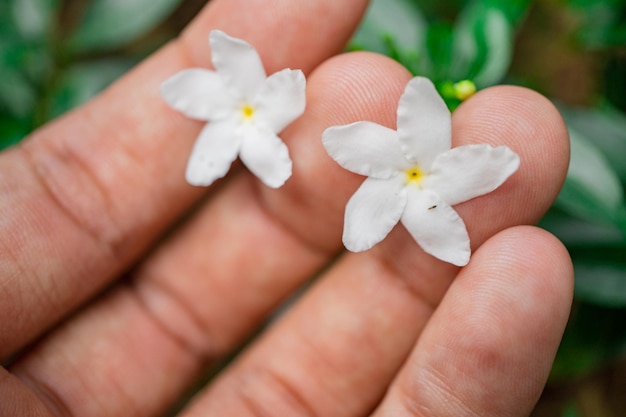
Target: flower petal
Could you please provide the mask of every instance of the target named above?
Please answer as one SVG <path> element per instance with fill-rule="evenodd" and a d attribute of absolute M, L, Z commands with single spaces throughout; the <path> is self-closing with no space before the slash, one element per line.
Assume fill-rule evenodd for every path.
<path fill-rule="evenodd" d="M 214 122 L 207 124 L 201 132 L 194 146 L 189 159 L 186 170 L 186 179 L 191 185 L 202 186 L 207 186 L 213 183 L 217 179 L 225 176 L 229 169 L 232 162 L 237 156 L 241 141 L 240 135 L 237 134 L 235 126 L 231 123 L 227 122 Z"/>
<path fill-rule="evenodd" d="M 397 113 L 397 128 L 403 151 L 409 160 L 418 164 L 423 170 L 428 171 L 432 163 L 437 155 L 450 149 L 451 145 L 451 115 L 445 103 L 436 90 L 434 85 L 429 79 L 422 77 L 415 77 L 408 84 L 399 102 Z"/>
<path fill-rule="evenodd" d="M 421 190 L 416 187 L 407 187 L 407 205 L 402 216 L 401 221 L 408 231 L 424 251 L 439 259 L 453 264 L 457 266 L 465 266 L 469 261 L 471 252 L 469 238 L 466 228 L 463 221 L 452 207 L 445 203 L 433 192 L 426 190 Z"/>
<path fill-rule="evenodd" d="M 264 124 L 267 128 L 276 133 L 281 132 L 284 128 L 301 115 L 305 111 L 306 97 L 306 82 L 303 72 L 298 70 L 285 69 L 273 74 L 267 78 L 259 90 L 253 104 L 257 111 L 255 117 Z"/>
<path fill-rule="evenodd" d="M 288 148 L 280 138 L 271 132 L 255 128 L 252 124 L 244 128 L 243 140 L 240 152 L 240 158 L 250 171 L 256 175 L 259 179 L 269 187 L 274 188 L 278 188 L 284 184 L 291 175 L 292 171 L 292 162 L 289 156 Z"/>
<path fill-rule="evenodd" d="M 322 136 L 323 143 L 329 155 L 344 168 L 361 175 L 382 179 L 388 179 L 410 165 L 401 150 L 397 132 L 375 123 L 362 121 L 346 125 L 331 127 L 325 130 Z"/>
<path fill-rule="evenodd" d="M 220 76 L 224 78 L 228 85 L 237 89 L 242 95 L 244 99 L 251 99 L 255 97 L 256 93 L 266 79 L 266 73 L 260 58 L 256 50 L 248 43 L 242 40 L 232 37 L 221 31 L 217 30 L 210 31 L 209 41 L 211 46 L 212 62 Z"/>
<path fill-rule="evenodd" d="M 397 176 L 390 179 L 383 179 L 367 178 L 351 198 L 346 206 L 344 221 L 343 242 L 347 249 L 354 252 L 359 252 L 369 249 L 385 238 L 399 220 L 406 205 L 406 194 L 401 176 Z"/>
<path fill-rule="evenodd" d="M 204 69 L 195 68 L 181 71 L 163 82 L 161 86 L 161 95 L 171 107 L 181 112 L 189 117 L 201 120 L 217 120 L 226 116 L 234 105 L 234 98 L 221 78 L 216 72 Z"/>
<path fill-rule="evenodd" d="M 518 169 L 520 162 L 519 156 L 506 146 L 493 147 L 486 144 L 477 144 L 453 148 L 437 157 L 433 163 L 431 173 L 423 179 L 423 186 L 436 192 L 442 200 L 450 205 L 454 205 L 495 190 L 511 175 Z"/>

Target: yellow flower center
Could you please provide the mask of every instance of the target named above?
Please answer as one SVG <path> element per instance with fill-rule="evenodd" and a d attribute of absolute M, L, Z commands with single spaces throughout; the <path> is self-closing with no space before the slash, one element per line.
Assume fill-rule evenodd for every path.
<path fill-rule="evenodd" d="M 254 108 L 248 104 L 244 104 L 246 105 L 242 106 L 241 110 L 244 120 L 250 120 L 253 116 L 255 112 Z"/>
<path fill-rule="evenodd" d="M 415 166 L 405 171 L 406 178 L 406 182 L 407 184 L 412 183 L 416 185 L 418 185 L 422 180 L 424 176 L 423 172 L 418 168 L 420 167 Z"/>

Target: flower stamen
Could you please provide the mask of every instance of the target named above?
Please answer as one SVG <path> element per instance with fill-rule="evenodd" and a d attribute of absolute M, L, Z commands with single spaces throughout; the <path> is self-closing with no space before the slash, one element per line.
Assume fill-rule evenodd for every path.
<path fill-rule="evenodd" d="M 250 120 L 254 116 L 255 110 L 253 107 L 248 104 L 246 104 L 242 106 L 241 110 L 244 120 Z"/>
<path fill-rule="evenodd" d="M 423 172 L 417 167 L 415 166 L 405 171 L 406 178 L 405 181 L 406 184 L 412 183 L 416 185 L 418 185 L 422 180 L 424 176 Z"/>

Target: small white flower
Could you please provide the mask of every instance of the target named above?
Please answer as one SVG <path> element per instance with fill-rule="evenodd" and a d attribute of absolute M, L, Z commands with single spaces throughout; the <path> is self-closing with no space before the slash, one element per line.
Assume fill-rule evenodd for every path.
<path fill-rule="evenodd" d="M 417 76 L 409 82 L 399 102 L 397 113 L 397 131 L 371 122 L 363 121 L 347 125 L 330 127 L 323 133 L 323 144 L 331 157 L 346 169 L 368 177 L 348 202 L 345 213 L 343 241 L 347 249 L 356 252 L 367 250 L 383 239 L 400 220 L 422 249 L 435 257 L 458 266 L 467 265 L 470 257 L 469 237 L 463 221 L 451 206 L 493 191 L 519 168 L 519 156 L 506 146 L 492 147 L 486 144 L 461 146 L 451 149 L 451 114 L 430 80 Z"/>
<path fill-rule="evenodd" d="M 185 177 L 190 184 L 206 186 L 225 175 L 238 154 L 244 164 L 269 187 L 278 188 L 291 176 L 292 164 L 286 144 L 276 135 L 305 111 L 305 77 L 300 70 L 284 69 L 268 77 L 257 51 L 245 41 L 231 37 L 221 31 L 212 30 L 209 39 L 215 71 L 198 68 L 183 70 L 162 83 L 161 94 L 170 106 L 190 117 L 208 122 L 199 135 L 189 159 Z"/>

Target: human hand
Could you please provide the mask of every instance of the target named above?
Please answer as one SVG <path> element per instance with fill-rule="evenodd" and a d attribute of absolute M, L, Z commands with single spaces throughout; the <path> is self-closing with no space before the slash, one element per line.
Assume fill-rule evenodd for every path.
<path fill-rule="evenodd" d="M 521 169 L 495 192 L 455 207 L 467 225 L 475 252 L 468 266 L 460 270 L 424 254 L 400 226 L 371 251 L 339 256 L 344 204 L 364 178 L 348 173 L 328 157 L 320 142 L 326 127 L 367 119 L 393 127 L 398 98 L 410 76 L 397 62 L 365 52 L 326 59 L 341 50 L 367 4 L 364 0 L 274 1 L 214 0 L 182 35 L 89 104 L 35 132 L 30 139 L 0 155 L 0 355 L 7 364 L 0 377 L 0 416 L 152 416 L 162 414 L 178 401 L 197 377 L 238 346 L 278 305 L 315 274 L 320 279 L 186 407 L 182 416 L 469 416 L 527 416 L 542 389 L 568 315 L 572 289 L 572 273 L 568 255 L 557 239 L 532 226 L 550 205 L 563 182 L 568 160 L 566 131 L 554 106 L 537 94 L 521 88 L 501 87 L 484 90 L 453 113 L 454 146 L 470 143 L 506 144 L 521 155 Z M 302 68 L 308 76 L 306 113 L 282 133 L 294 162 L 293 177 L 279 190 L 268 189 L 244 169 L 233 169 L 224 181 L 208 190 L 184 184 L 186 158 L 201 126 L 170 109 L 158 94 L 161 82 L 183 68 L 210 65 L 206 35 L 217 27 L 256 46 L 269 73 L 285 67 Z"/>

